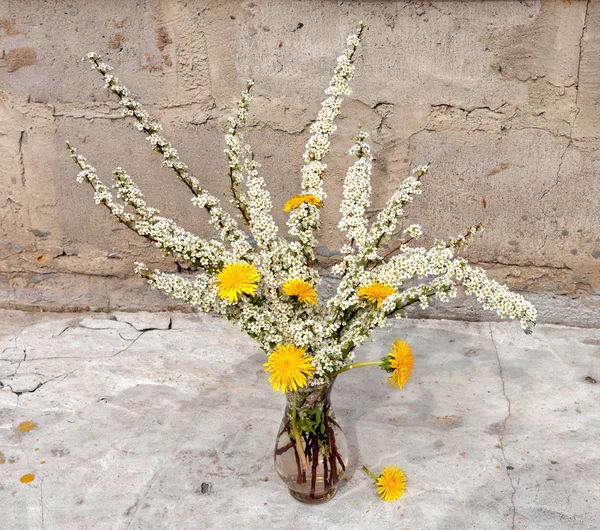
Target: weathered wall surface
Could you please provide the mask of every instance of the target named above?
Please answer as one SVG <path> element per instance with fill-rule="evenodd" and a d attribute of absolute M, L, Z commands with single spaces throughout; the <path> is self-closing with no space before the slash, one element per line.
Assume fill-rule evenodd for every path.
<path fill-rule="evenodd" d="M 298 192 L 302 149 L 345 38 L 360 19 L 370 26 L 358 60 L 352 98 L 347 99 L 329 160 L 331 171 L 325 186 L 331 200 L 324 209 L 319 262 L 326 266 L 336 259 L 338 210 L 343 176 L 351 161 L 346 152 L 359 128 L 370 132 L 375 158 L 373 214 L 415 164 L 432 163 L 423 194 L 411 209 L 408 223 L 420 222 L 432 238 L 462 233 L 467 225 L 482 221 L 487 229 L 468 251 L 469 258 L 540 305 L 542 320 L 600 326 L 600 2 L 550 0 L 539 2 L 282 1 L 156 1 L 56 2 L 0 0 L 0 278 L 0 307 L 59 309 L 152 309 L 178 306 L 153 292 L 131 273 L 135 258 L 175 271 L 178 265 L 163 260 L 152 246 L 114 223 L 105 210 L 94 206 L 89 188 L 74 183 L 76 171 L 63 144 L 68 137 L 108 181 L 115 166 L 123 166 L 141 183 L 149 202 L 197 233 L 210 235 L 204 215 L 190 204 L 186 189 L 160 166 L 160 157 L 119 113 L 116 103 L 103 89 L 100 76 L 79 61 L 86 51 L 98 51 L 115 67 L 116 74 L 163 124 L 165 131 L 199 180 L 227 203 L 228 195 L 222 124 L 248 77 L 256 79 L 255 96 L 247 138 L 254 146 L 279 212 L 287 197 Z M 455 308 L 443 306 L 433 313 L 458 315 Z M 461 315 L 478 317 L 471 307 Z"/>

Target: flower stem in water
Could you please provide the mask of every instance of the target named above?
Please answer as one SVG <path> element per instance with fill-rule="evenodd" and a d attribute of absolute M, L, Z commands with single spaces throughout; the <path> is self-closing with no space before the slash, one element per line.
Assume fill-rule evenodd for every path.
<path fill-rule="evenodd" d="M 293 407 L 291 421 L 292 428 L 297 447 L 301 462 L 302 471 L 306 472 L 308 468 L 305 454 L 303 448 L 302 444 L 302 440 L 298 429 L 296 421 L 297 413 L 297 394 L 298 393 L 294 392 L 293 403 Z"/>

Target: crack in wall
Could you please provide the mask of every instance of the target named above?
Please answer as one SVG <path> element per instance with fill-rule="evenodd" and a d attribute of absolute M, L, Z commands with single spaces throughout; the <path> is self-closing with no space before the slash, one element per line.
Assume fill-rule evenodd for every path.
<path fill-rule="evenodd" d="M 85 120 L 89 121 L 96 120 L 119 121 L 128 119 L 128 117 L 122 114 L 120 106 L 109 103 L 105 103 L 93 105 L 87 104 L 74 104 L 65 104 L 58 109 L 53 106 L 52 113 L 52 118 L 66 118 L 76 120 Z M 161 104 L 148 105 L 152 110 L 161 113 L 165 113 L 175 110 L 179 110 L 186 111 L 185 114 L 175 115 L 173 119 L 188 117 L 191 112 L 197 112 L 208 113 L 203 116 L 194 116 L 193 121 L 189 122 L 193 125 L 204 125 L 212 121 L 219 121 L 223 117 L 216 114 L 207 114 L 211 111 L 216 110 L 222 110 L 213 105 L 208 106 L 192 102 L 188 103 L 160 105 Z"/>
<path fill-rule="evenodd" d="M 556 176 L 555 183 L 542 193 L 539 200 L 541 201 L 545 198 L 548 193 L 558 186 L 560 179 L 560 175 L 565 157 L 568 150 L 572 143 L 572 138 L 567 144 L 560 158 Z M 545 215 L 545 210 L 544 213 Z"/>
<path fill-rule="evenodd" d="M 20 169 L 20 176 L 22 186 L 25 190 L 26 186 L 25 169 L 24 164 L 23 143 L 24 139 L 25 131 L 21 130 L 19 134 L 18 145 L 18 161 Z"/>
<path fill-rule="evenodd" d="M 394 103 L 383 101 L 381 101 L 374 104 L 371 108 L 380 117 L 380 121 L 376 128 L 376 133 L 377 137 L 381 137 L 384 125 L 386 125 L 388 129 L 392 128 L 387 124 L 387 120 L 390 115 L 394 113 L 395 107 Z"/>
<path fill-rule="evenodd" d="M 139 330 L 139 335 L 134 339 L 131 342 L 128 346 L 112 355 L 111 357 L 115 357 L 131 348 L 143 335 L 150 331 L 166 331 L 172 329 L 172 319 L 170 319 L 167 330 L 160 328 L 150 328 Z M 137 330 L 133 325 L 127 322 L 130 326 Z M 122 340 L 128 340 L 127 338 Z M 120 334 L 118 335 L 122 338 Z"/>
<path fill-rule="evenodd" d="M 570 124 L 570 133 L 568 141 L 560 158 L 555 181 L 548 189 L 543 191 L 540 197 L 541 206 L 540 208 L 544 217 L 544 224 L 546 227 L 547 219 L 547 213 L 543 205 L 543 201 L 547 195 L 559 185 L 561 172 L 565 157 L 568 150 L 573 144 L 573 139 L 576 122 L 581 110 L 578 103 L 579 97 L 580 79 L 581 65 L 583 53 L 583 40 L 586 33 L 590 0 L 587 0 L 586 5 L 583 23 L 579 40 L 579 53 L 577 67 L 575 86 L 575 99 L 574 103 L 576 110 L 572 121 Z M 549 237 L 549 229 L 545 230 L 543 241 L 540 247 L 534 253 L 540 252 L 545 247 Z"/>
<path fill-rule="evenodd" d="M 580 74 L 581 64 L 583 52 L 583 41 L 587 27 L 587 22 L 588 20 L 590 0 L 587 0 L 586 7 L 582 29 L 579 41 L 579 53 L 575 86 L 576 91 L 575 98 L 576 113 L 575 117 L 573 121 L 573 127 L 578 116 L 580 111 L 578 104 L 579 92 L 580 78 Z"/>
<path fill-rule="evenodd" d="M 463 107 L 456 105 L 442 103 L 440 104 L 431 104 L 430 107 L 434 109 L 441 109 L 445 110 L 450 109 L 455 109 L 465 113 L 467 117 L 473 112 L 480 110 L 487 110 L 493 113 L 498 114 L 504 115 L 504 113 L 498 111 L 507 105 L 507 103 L 501 103 L 498 107 L 494 108 L 487 106 Z"/>
<path fill-rule="evenodd" d="M 501 362 L 497 346 L 493 334 L 492 323 L 489 323 L 489 329 L 491 340 L 493 345 L 499 369 L 499 373 L 501 381 L 502 391 L 504 397 L 507 403 L 507 413 L 503 420 L 501 428 L 499 432 L 499 444 L 505 464 L 505 470 L 511 486 L 512 492 L 510 499 L 512 510 L 512 530 L 515 528 L 516 511 L 516 507 L 514 502 L 514 498 L 516 494 L 516 490 L 510 472 L 508 468 L 509 464 L 505 451 L 504 444 L 504 439 L 506 430 L 506 426 L 512 412 L 512 404 L 510 399 L 506 393 L 505 381 Z"/>
<path fill-rule="evenodd" d="M 544 219 L 544 225 L 546 226 L 548 221 L 548 217 L 543 201 L 547 195 L 559 185 L 561 172 L 565 156 L 569 148 L 573 144 L 572 136 L 567 143 L 559 161 L 555 182 L 546 190 L 542 194 L 539 199 L 540 203 L 540 209 L 543 215 Z M 547 229 L 544 231 L 542 244 L 533 252 L 538 253 L 545 248 L 549 238 L 549 230 Z M 570 127 L 573 128 L 573 125 Z"/>
<path fill-rule="evenodd" d="M 556 266 L 550 265 L 538 265 L 534 263 L 512 263 L 508 261 L 503 261 L 499 259 L 495 259 L 494 261 L 479 261 L 471 260 L 470 263 L 475 266 L 484 266 L 482 267 L 490 266 L 499 265 L 507 267 L 517 267 L 523 271 L 532 268 L 537 270 L 562 271 L 571 271 L 574 269 L 567 265 Z"/>
<path fill-rule="evenodd" d="M 70 325 L 61 330 L 57 335 L 51 337 L 56 338 L 60 336 L 69 329 L 75 329 L 78 327 L 91 331 L 102 330 L 116 331 L 120 338 L 124 341 L 129 343 L 126 347 L 109 356 L 103 356 L 105 355 L 87 357 L 65 356 L 37 357 L 31 361 L 62 359 L 73 359 L 81 360 L 104 359 L 117 356 L 130 348 L 146 333 L 150 331 L 168 331 L 173 329 L 173 318 L 170 317 L 166 328 L 162 327 L 142 327 L 138 328 L 129 322 L 121 320 L 115 320 L 115 322 L 126 324 L 139 333 L 137 337 L 130 339 L 123 336 L 120 331 L 109 327 L 90 327 L 83 325 L 76 326 Z M 13 378 L 17 375 L 19 368 L 24 361 L 27 361 L 27 355 L 26 350 L 22 350 L 24 355 L 22 359 L 15 361 L 8 359 L 0 359 L 12 363 L 18 363 L 16 370 L 9 378 Z M 41 383 L 32 390 L 28 390 L 19 392 L 12 392 L 18 395 L 24 393 L 33 392 L 43 385 L 56 378 Z M 4 386 L 11 386 L 0 381 L 0 389 Z M 18 348 L 17 341 L 17 337 L 14 337 L 15 348 Z M 6 347 L 3 352 L 13 348 L 14 347 Z"/>
<path fill-rule="evenodd" d="M 22 192 L 25 199 L 24 201 L 24 210 L 27 220 L 27 226 L 33 227 L 30 203 L 28 199 L 28 193 L 26 177 L 26 171 L 24 159 L 24 154 L 25 130 L 20 130 L 17 146 L 18 148 L 17 157 L 20 174 L 20 179 L 22 188 Z M 37 253 L 37 241 L 34 240 L 32 246 L 33 251 Z"/>

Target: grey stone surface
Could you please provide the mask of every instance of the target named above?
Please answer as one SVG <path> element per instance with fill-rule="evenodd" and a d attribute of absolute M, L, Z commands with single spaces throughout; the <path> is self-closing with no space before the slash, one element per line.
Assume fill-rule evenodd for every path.
<path fill-rule="evenodd" d="M 349 474 L 335 498 L 323 506 L 309 507 L 292 500 L 275 474 L 271 453 L 285 400 L 271 390 L 263 371 L 264 353 L 235 327 L 212 317 L 180 314 L 135 315 L 137 338 L 123 335 L 123 315 L 30 314 L 4 310 L 1 314 L 0 340 L 24 353 L 0 362 L 0 501 L 3 529 L 18 530 L 205 528 L 428 529 L 595 529 L 600 521 L 600 460 L 597 449 L 599 428 L 600 366 L 600 330 L 541 325 L 532 336 L 525 336 L 515 323 L 406 320 L 395 322 L 391 330 L 375 332 L 373 341 L 356 352 L 359 360 L 382 357 L 395 337 L 409 341 L 415 356 L 414 375 L 401 392 L 387 387 L 384 373 L 374 368 L 356 370 L 338 377 L 332 400 L 350 446 Z M 370 479 L 359 469 L 364 463 L 375 471 L 391 463 L 403 468 L 408 478 L 408 490 L 398 502 L 381 502 Z M 25 421 L 36 425 L 25 433 L 18 427 Z M 31 472 L 36 477 L 26 485 L 19 478 Z M 168 319 L 168 329 L 151 329 Z"/>
<path fill-rule="evenodd" d="M 341 183 L 350 161 L 346 153 L 359 127 L 370 133 L 375 157 L 373 215 L 415 164 L 433 163 L 421 197 L 405 222 L 423 222 L 429 239 L 462 233 L 466 226 L 482 220 L 487 228 L 467 255 L 513 288 L 536 296 L 545 321 L 590 326 L 600 326 L 600 209 L 598 83 L 600 5 L 590 1 L 469 2 L 461 1 L 368 1 L 238 0 L 108 1 L 101 4 L 0 0 L 0 150 L 0 307 L 63 310 L 158 310 L 178 307 L 130 277 L 135 258 L 174 272 L 178 267 L 161 259 L 154 248 L 117 227 L 102 209 L 93 207 L 90 190 L 73 182 L 76 171 L 63 145 L 68 136 L 107 181 L 116 166 L 124 166 L 138 181 L 151 204 L 203 236 L 212 236 L 206 218 L 191 205 L 185 188 L 159 167 L 160 159 L 120 115 L 114 100 L 103 90 L 100 77 L 79 61 L 86 51 L 95 50 L 111 61 L 119 77 L 163 124 L 166 132 L 201 183 L 229 204 L 221 120 L 229 114 L 247 77 L 257 80 L 248 133 L 271 191 L 278 222 L 284 227 L 283 203 L 298 190 L 302 151 L 344 39 L 360 19 L 370 26 L 359 54 L 352 96 L 346 100 L 328 162 L 331 172 L 325 184 L 329 199 L 322 212 L 319 263 L 327 267 L 335 261 L 340 244 L 337 228 Z"/>

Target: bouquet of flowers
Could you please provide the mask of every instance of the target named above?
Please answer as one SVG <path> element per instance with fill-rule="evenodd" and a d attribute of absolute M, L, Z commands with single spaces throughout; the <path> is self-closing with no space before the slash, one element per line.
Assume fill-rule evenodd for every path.
<path fill-rule="evenodd" d="M 340 250 L 343 257 L 330 271 L 339 278 L 337 293 L 327 301 L 318 295 L 320 277 L 313 263 L 320 212 L 326 198 L 322 184 L 328 168 L 322 159 L 327 154 L 343 98 L 351 93 L 349 83 L 353 76 L 355 57 L 366 27 L 361 23 L 341 54 L 304 152 L 300 193 L 286 201 L 284 211 L 289 213 L 287 224 L 290 238 L 282 237 L 272 215 L 272 201 L 252 148 L 244 142 L 241 130 L 247 120 L 253 82 L 249 81 L 237 104 L 237 113 L 229 119 L 225 137 L 233 207 L 240 212 L 235 219 L 189 170 L 155 121 L 111 72 L 112 68 L 93 52 L 84 58 L 103 76 L 106 88 L 118 98 L 123 111 L 163 157 L 163 166 L 171 169 L 192 193 L 192 204 L 206 211 L 210 222 L 218 232 L 221 240 L 199 238 L 149 206 L 131 176 L 119 167 L 114 172 L 114 192 L 98 178 L 96 170 L 67 142 L 72 157 L 80 169 L 77 180 L 92 185 L 96 203 L 104 205 L 115 218 L 137 234 L 155 243 L 167 255 L 174 255 L 191 265 L 192 274 L 173 274 L 147 268 L 143 263 L 136 263 L 135 273 L 146 279 L 152 287 L 203 312 L 220 315 L 236 323 L 258 343 L 267 355 L 265 369 L 274 390 L 287 394 L 288 404 L 277 439 L 275 454 L 277 470 L 297 499 L 317 501 L 331 497 L 347 463 L 347 448 L 329 401 L 331 384 L 338 374 L 358 366 L 377 365 L 389 374 L 390 386 L 401 388 L 410 376 L 414 361 L 408 344 L 397 340 L 379 361 L 355 362 L 354 353 L 376 327 L 386 326 L 390 317 L 402 318 L 413 303 L 425 309 L 433 298 L 444 302 L 456 296 L 459 284 L 485 308 L 503 317 L 520 320 L 527 333 L 535 326 L 536 310 L 531 304 L 457 255 L 482 228 L 480 224 L 469 227 L 463 235 L 436 241 L 430 249 L 415 245 L 423 231 L 417 223 L 400 232 L 399 221 L 408 206 L 421 191 L 422 181 L 430 169 L 426 165 L 415 168 L 371 224 L 365 215 L 371 200 L 372 157 L 366 132 L 360 132 L 348 153 L 355 159 L 345 175 L 339 227 L 347 240 Z M 391 465 L 378 476 L 366 470 L 377 482 L 380 494 L 386 501 L 398 497 L 404 490 L 405 478 L 399 469 Z"/>

